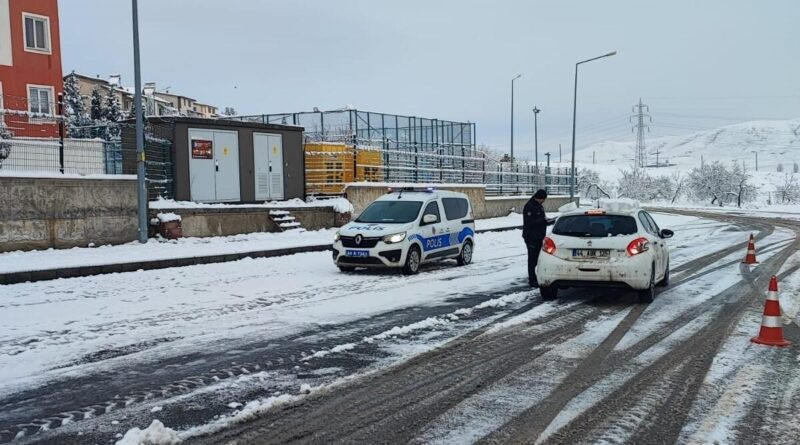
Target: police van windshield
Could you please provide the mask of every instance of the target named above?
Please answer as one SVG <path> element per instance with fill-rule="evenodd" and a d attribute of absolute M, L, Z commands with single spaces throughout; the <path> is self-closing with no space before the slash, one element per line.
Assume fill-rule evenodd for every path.
<path fill-rule="evenodd" d="M 579 237 L 603 237 L 627 235 L 631 235 L 637 233 L 637 226 L 633 217 L 620 215 L 574 215 L 559 218 L 552 231 L 553 234 L 557 235 Z"/>
<path fill-rule="evenodd" d="M 418 201 L 376 201 L 368 206 L 355 221 L 361 223 L 407 223 L 413 221 L 418 217 L 422 202 Z"/>

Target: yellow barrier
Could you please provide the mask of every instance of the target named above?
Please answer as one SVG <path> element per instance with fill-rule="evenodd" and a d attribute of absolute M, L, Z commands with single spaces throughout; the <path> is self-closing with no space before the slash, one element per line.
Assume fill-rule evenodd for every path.
<path fill-rule="evenodd" d="M 343 194 L 345 183 L 367 181 L 374 182 L 383 180 L 383 164 L 381 152 L 373 147 L 359 146 L 356 151 L 352 145 L 341 143 L 319 142 L 309 142 L 304 145 L 306 180 L 306 194 Z"/>

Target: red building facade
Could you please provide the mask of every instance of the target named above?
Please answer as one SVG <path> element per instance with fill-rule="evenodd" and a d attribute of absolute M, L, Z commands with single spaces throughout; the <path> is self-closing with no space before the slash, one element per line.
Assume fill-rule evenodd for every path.
<path fill-rule="evenodd" d="M 58 9 L 57 0 L 0 0 L 0 91 L 2 115 L 6 128 L 19 137 L 56 137 L 58 133 L 58 126 L 54 117 L 57 113 L 57 99 L 63 88 Z"/>

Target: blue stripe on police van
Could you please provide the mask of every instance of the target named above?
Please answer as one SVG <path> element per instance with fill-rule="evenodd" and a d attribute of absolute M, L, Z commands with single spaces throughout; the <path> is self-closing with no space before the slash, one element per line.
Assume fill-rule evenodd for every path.
<path fill-rule="evenodd" d="M 425 238 L 418 234 L 413 235 L 408 239 L 413 240 L 417 240 L 422 244 L 424 252 L 441 248 L 448 247 L 453 245 L 460 244 L 469 236 L 474 236 L 474 231 L 467 226 L 458 233 L 443 234 L 427 238 Z"/>
<path fill-rule="evenodd" d="M 459 244 L 463 242 L 468 236 L 474 236 L 474 232 L 471 228 L 467 227 L 466 227 L 461 230 L 461 231 L 458 235 L 458 236 L 457 240 Z"/>

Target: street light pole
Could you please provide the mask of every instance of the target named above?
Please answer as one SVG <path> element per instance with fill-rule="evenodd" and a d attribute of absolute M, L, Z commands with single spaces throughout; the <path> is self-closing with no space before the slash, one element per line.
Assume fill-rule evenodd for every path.
<path fill-rule="evenodd" d="M 577 91 L 578 68 L 580 64 L 589 62 L 603 58 L 612 56 L 616 54 L 616 51 L 600 56 L 578 62 L 575 65 L 574 93 L 573 110 L 572 146 L 571 153 L 572 153 L 570 179 L 570 199 L 574 199 L 575 173 L 575 145 L 576 123 L 576 113 Z"/>
<path fill-rule="evenodd" d="M 511 80 L 511 123 L 510 146 L 510 159 L 513 166 L 514 160 L 514 81 L 522 76 L 519 74 Z"/>
<path fill-rule="evenodd" d="M 535 167 L 538 172 L 538 124 L 537 119 L 538 113 L 542 111 L 535 106 L 532 110 L 534 114 L 535 146 Z"/>
<path fill-rule="evenodd" d="M 139 39 L 138 16 L 138 7 L 137 0 L 132 0 L 133 43 L 134 55 L 135 99 L 134 108 L 136 123 L 136 145 L 137 179 L 138 215 L 138 239 L 140 243 L 146 243 L 148 237 L 147 214 L 147 192 L 145 178 L 145 163 L 144 140 L 141 92 L 142 94 L 140 64 Z"/>

